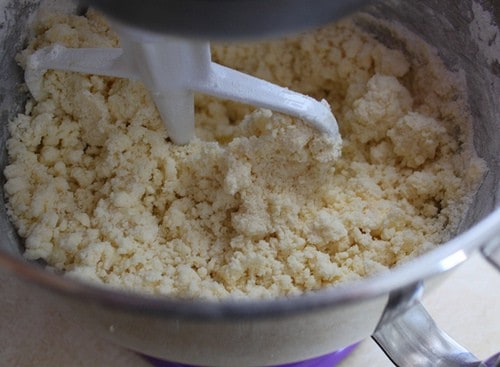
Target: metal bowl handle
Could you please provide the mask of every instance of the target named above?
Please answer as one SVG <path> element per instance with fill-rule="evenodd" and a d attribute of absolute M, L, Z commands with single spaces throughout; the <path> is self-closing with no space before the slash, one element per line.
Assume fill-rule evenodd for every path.
<path fill-rule="evenodd" d="M 498 235 L 491 240 L 484 246 L 480 249 L 484 257 L 499 271 L 500 271 L 500 235 Z"/>
<path fill-rule="evenodd" d="M 484 361 L 480 361 L 469 351 L 455 341 L 438 327 L 419 300 L 423 290 L 423 283 L 419 283 L 392 293 L 385 312 L 375 332 L 372 337 L 394 364 L 394 365 L 400 367 L 500 367 L 500 352 Z M 500 271 L 500 236 L 497 236 L 480 250 L 486 259 L 490 262 Z"/>

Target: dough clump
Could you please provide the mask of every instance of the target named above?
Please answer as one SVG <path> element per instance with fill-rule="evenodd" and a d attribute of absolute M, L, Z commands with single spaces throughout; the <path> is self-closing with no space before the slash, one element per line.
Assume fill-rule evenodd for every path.
<path fill-rule="evenodd" d="M 201 95 L 196 98 L 197 139 L 185 147 L 171 144 L 152 100 L 141 82 L 50 70 L 43 77 L 41 92 L 11 124 L 8 145 L 10 163 L 5 170 L 9 213 L 25 243 L 25 257 L 31 260 L 44 259 L 50 266 L 77 277 L 115 287 L 181 297 L 215 298 L 265 298 L 296 294 L 363 278 L 396 266 L 446 241 L 455 231 L 485 170 L 483 162 L 476 157 L 471 144 L 470 121 L 461 84 L 425 45 L 411 41 L 404 52 L 386 47 L 356 26 L 349 20 L 295 38 L 244 45 L 213 45 L 213 58 L 218 62 L 315 97 L 327 100 L 338 120 L 343 141 L 342 154 L 331 140 L 295 118 Z M 20 57 L 21 65 L 27 55 L 44 46 L 59 44 L 69 47 L 119 47 L 119 41 L 100 15 L 91 10 L 86 16 L 50 15 L 38 23 L 33 41 Z"/>

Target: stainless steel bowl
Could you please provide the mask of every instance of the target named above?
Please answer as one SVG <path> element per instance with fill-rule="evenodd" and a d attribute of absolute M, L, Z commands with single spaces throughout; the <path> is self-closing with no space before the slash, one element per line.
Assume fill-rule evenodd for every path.
<path fill-rule="evenodd" d="M 372 335 L 400 366 L 466 366 L 474 357 L 463 350 L 456 356 L 457 347 L 437 330 L 418 302 L 423 286 L 429 288 L 452 268 L 467 260 L 473 252 L 481 251 L 494 263 L 499 264 L 500 230 L 500 55 L 499 42 L 500 6 L 496 0 L 398 1 L 390 0 L 376 4 L 365 11 L 378 18 L 399 22 L 437 48 L 450 69 L 462 69 L 465 74 L 474 123 L 474 141 L 478 154 L 488 163 L 489 171 L 456 237 L 438 248 L 390 272 L 355 283 L 289 298 L 261 301 L 181 301 L 169 298 L 159 298 L 94 287 L 53 273 L 40 264 L 27 262 L 22 256 L 23 246 L 8 218 L 4 204 L 0 202 L 0 265 L 27 282 L 40 286 L 60 301 L 69 303 L 73 313 L 86 325 L 119 344 L 152 356 L 195 365 L 226 366 L 256 366 L 287 363 L 325 354 L 349 345 Z M 26 100 L 26 93 L 22 85 L 22 72 L 14 61 L 15 54 L 22 48 L 27 36 L 27 22 L 39 4 L 34 0 L 0 0 L 1 13 L 0 42 L 2 52 L 0 58 L 1 164 L 4 168 L 7 160 L 5 144 L 8 135 L 7 121 L 21 111 Z M 360 22 L 383 40 L 389 41 L 380 27 L 373 27 L 360 17 Z M 472 22 L 486 30 L 482 38 L 470 30 Z M 422 324 L 431 329 L 420 335 Z M 442 355 L 442 362 L 437 362 L 436 355 Z"/>

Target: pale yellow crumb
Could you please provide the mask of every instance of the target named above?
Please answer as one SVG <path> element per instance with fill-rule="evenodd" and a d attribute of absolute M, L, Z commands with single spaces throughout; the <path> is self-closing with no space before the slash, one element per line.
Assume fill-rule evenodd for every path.
<path fill-rule="evenodd" d="M 265 298 L 295 294 L 358 279 L 387 270 L 444 242 L 456 228 L 485 169 L 469 145 L 471 130 L 462 89 L 433 53 L 408 44 L 427 57 L 424 65 L 397 50 L 387 49 L 347 20 L 297 38 L 247 45 L 214 45 L 214 60 L 331 103 L 344 140 L 341 157 L 336 143 L 294 118 L 200 95 L 196 97 L 197 138 L 187 146 L 172 146 L 149 94 L 141 84 L 135 81 L 52 71 L 44 75 L 41 96 L 9 125 L 11 136 L 7 144 L 10 162 L 5 171 L 9 214 L 25 241 L 27 259 L 41 259 L 67 274 L 110 286 L 173 296 L 210 298 L 241 297 Z M 29 48 L 19 57 L 20 63 L 34 50 L 55 42 L 70 47 L 116 47 L 119 41 L 99 15 L 91 11 L 87 17 L 53 15 L 39 23 Z"/>

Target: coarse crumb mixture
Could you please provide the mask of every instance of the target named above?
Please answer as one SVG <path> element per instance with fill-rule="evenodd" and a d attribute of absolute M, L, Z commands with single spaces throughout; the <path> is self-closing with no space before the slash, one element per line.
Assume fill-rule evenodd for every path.
<path fill-rule="evenodd" d="M 361 278 L 395 266 L 447 240 L 458 225 L 485 168 L 471 148 L 469 120 L 460 83 L 422 43 L 411 41 L 404 52 L 387 48 L 356 27 L 352 21 L 346 19 L 332 26 L 291 39 L 245 45 L 214 45 L 212 58 L 219 62 L 329 102 L 339 122 L 343 143 L 341 158 L 328 139 L 295 118 L 197 95 L 197 138 L 187 146 L 171 145 L 154 105 L 142 84 L 128 80 L 53 71 L 44 74 L 42 93 L 11 124 L 8 145 L 10 164 L 5 170 L 9 214 L 25 241 L 25 258 L 42 260 L 65 273 L 117 287 L 185 297 L 218 298 L 230 296 L 259 298 L 289 295 Z M 119 41 L 99 15 L 91 11 L 86 17 L 59 14 L 48 16 L 37 25 L 35 37 L 21 58 L 41 47 L 56 43 L 69 47 L 118 47 Z"/>

